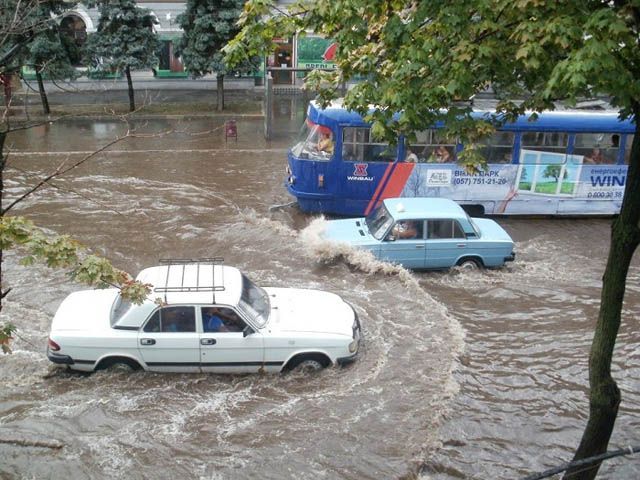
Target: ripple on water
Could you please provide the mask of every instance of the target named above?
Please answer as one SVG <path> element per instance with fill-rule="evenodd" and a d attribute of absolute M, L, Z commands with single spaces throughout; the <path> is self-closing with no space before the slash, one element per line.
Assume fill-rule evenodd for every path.
<path fill-rule="evenodd" d="M 194 476 L 218 472 L 240 478 L 252 478 L 258 470 L 267 478 L 281 478 L 284 464 L 297 475 L 305 472 L 330 478 L 348 473 L 359 477 L 394 476 L 406 471 L 423 450 L 437 443 L 437 427 L 458 387 L 450 375 L 463 344 L 463 332 L 445 307 L 422 289 L 411 273 L 390 265 L 378 266 L 368 258 L 355 270 L 353 263 L 315 264 L 308 261 L 310 247 L 304 237 L 279 222 L 268 220 L 248 210 L 237 221 L 217 230 L 216 239 L 221 245 L 247 245 L 247 229 L 251 227 L 253 238 L 261 239 L 259 252 L 265 260 L 261 268 L 251 267 L 245 248 L 231 253 L 258 283 L 328 289 L 340 294 L 356 308 L 363 324 L 365 343 L 358 362 L 344 369 L 329 369 L 317 375 L 216 376 L 105 372 L 89 376 L 57 375 L 45 381 L 37 379 L 42 394 L 22 415 L 22 420 L 51 427 L 64 423 L 70 434 L 70 449 L 102 476 L 126 477 L 134 464 L 142 476 L 160 471 Z M 27 391 L 37 380 L 25 380 L 21 388 Z"/>

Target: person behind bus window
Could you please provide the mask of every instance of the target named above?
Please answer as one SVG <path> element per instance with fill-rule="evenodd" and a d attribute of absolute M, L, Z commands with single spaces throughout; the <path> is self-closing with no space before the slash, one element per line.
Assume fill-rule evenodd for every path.
<path fill-rule="evenodd" d="M 613 134 L 611 138 L 611 148 L 619 149 L 620 136 L 617 134 Z"/>
<path fill-rule="evenodd" d="M 323 132 L 320 139 L 317 144 L 317 151 L 324 152 L 330 155 L 334 154 L 333 153 L 334 147 L 332 138 L 330 132 Z"/>
<path fill-rule="evenodd" d="M 407 149 L 407 154 L 405 158 L 405 162 L 413 163 L 417 163 L 418 162 L 418 158 L 416 154 L 410 149 Z"/>
<path fill-rule="evenodd" d="M 447 163 L 452 161 L 451 155 L 449 151 L 445 146 L 441 145 L 439 146 L 438 146 L 435 152 L 435 156 L 438 162 L 443 163 Z"/>
<path fill-rule="evenodd" d="M 453 161 L 452 155 L 446 147 L 441 144 L 430 151 L 430 146 L 425 147 L 425 151 L 423 153 L 427 159 L 431 163 L 448 163 Z"/>
<path fill-rule="evenodd" d="M 606 160 L 603 154 L 601 149 L 595 146 L 590 154 L 584 156 L 584 162 L 592 164 L 599 164 L 606 163 Z"/>

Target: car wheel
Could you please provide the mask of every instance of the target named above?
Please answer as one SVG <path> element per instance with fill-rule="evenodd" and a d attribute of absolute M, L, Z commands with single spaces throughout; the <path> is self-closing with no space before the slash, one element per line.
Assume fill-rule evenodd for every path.
<path fill-rule="evenodd" d="M 100 370 L 125 371 L 133 371 L 138 370 L 142 367 L 136 361 L 128 358 L 122 357 L 118 357 L 114 358 L 107 358 L 101 361 L 99 365 L 95 369 L 96 371 Z"/>
<path fill-rule="evenodd" d="M 323 369 L 324 367 L 322 363 L 317 360 L 313 359 L 306 359 L 298 364 L 296 367 L 296 370 L 301 371 L 307 373 L 315 372 Z"/>
<path fill-rule="evenodd" d="M 289 364 L 287 370 L 292 370 L 299 371 L 307 373 L 316 372 L 323 369 L 329 365 L 330 361 L 326 357 L 319 355 L 315 355 L 311 356 L 301 356 L 293 359 Z"/>
<path fill-rule="evenodd" d="M 480 268 L 481 266 L 478 260 L 471 258 L 465 258 L 467 259 L 462 259 L 458 264 L 459 268 L 463 270 L 476 270 Z"/>

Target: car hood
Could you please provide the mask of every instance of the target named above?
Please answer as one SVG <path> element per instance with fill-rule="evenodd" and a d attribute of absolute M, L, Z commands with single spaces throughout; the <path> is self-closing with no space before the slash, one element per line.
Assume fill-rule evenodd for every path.
<path fill-rule="evenodd" d="M 481 240 L 504 241 L 513 243 L 513 241 L 509 234 L 497 223 L 494 220 L 482 218 L 472 218 L 481 231 Z"/>
<path fill-rule="evenodd" d="M 111 308 L 119 292 L 119 289 L 105 289 L 101 290 L 86 290 L 75 292 L 66 297 L 58 309 L 52 321 L 51 331 L 88 330 L 94 330 L 97 328 L 109 329 L 110 325 L 110 318 Z"/>
<path fill-rule="evenodd" d="M 272 331 L 345 335 L 351 337 L 353 333 L 353 327 L 355 320 L 355 313 L 351 306 L 344 301 L 341 297 L 335 294 L 318 290 L 287 288 L 266 288 L 270 296 L 271 305 L 272 309 L 268 326 Z"/>
<path fill-rule="evenodd" d="M 377 243 L 378 242 L 370 233 L 364 218 L 332 220 L 326 222 L 326 226 L 322 234 L 322 238 L 335 242 L 346 243 L 352 245 L 361 245 Z"/>

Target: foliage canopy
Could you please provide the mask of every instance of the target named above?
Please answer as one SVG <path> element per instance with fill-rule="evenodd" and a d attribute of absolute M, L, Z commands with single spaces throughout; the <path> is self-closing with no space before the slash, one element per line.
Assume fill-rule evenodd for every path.
<path fill-rule="evenodd" d="M 158 61 L 157 54 L 160 48 L 160 43 L 153 29 L 157 22 L 151 11 L 145 8 L 138 8 L 134 0 L 98 1 L 100 16 L 96 33 L 89 35 L 85 48 L 86 52 L 94 68 L 107 72 L 114 72 L 120 70 L 149 68 L 155 66 Z"/>
<path fill-rule="evenodd" d="M 640 52 L 637 47 L 638 7 L 631 2 L 511 0 L 479 0 L 460 2 L 434 1 L 425 2 L 411 1 L 371 2 L 364 0 L 303 0 L 292 4 L 286 12 L 278 11 L 271 0 L 248 0 L 240 20 L 242 31 L 225 49 L 229 62 L 239 62 L 247 56 L 265 52 L 272 48 L 272 38 L 315 32 L 338 42 L 335 72 L 316 72 L 308 78 L 308 86 L 319 89 L 325 101 L 335 96 L 341 83 L 359 77 L 368 79 L 357 84 L 345 95 L 345 106 L 366 115 L 371 105 L 380 107 L 370 115 L 379 128 L 405 132 L 423 128 L 439 117 L 451 120 L 469 113 L 468 99 L 491 86 L 501 100 L 497 108 L 498 122 L 520 113 L 554 108 L 554 101 L 563 100 L 569 103 L 599 95 L 610 95 L 612 104 L 627 117 L 640 97 L 637 66 L 640 62 Z M 454 134 L 470 135 L 486 133 L 486 128 L 479 124 L 449 122 Z M 393 112 L 404 112 L 396 122 L 392 118 Z"/>
<path fill-rule="evenodd" d="M 229 71 L 221 50 L 239 31 L 237 24 L 244 2 L 243 0 L 187 0 L 186 11 L 178 16 L 177 20 L 183 32 L 178 50 L 188 71 L 195 77 L 199 77 L 209 73 L 215 73 L 219 75 L 226 75 Z M 252 68 L 252 62 L 240 61 L 233 70 L 246 70 Z"/>

